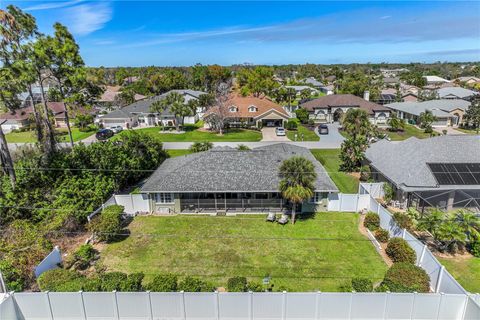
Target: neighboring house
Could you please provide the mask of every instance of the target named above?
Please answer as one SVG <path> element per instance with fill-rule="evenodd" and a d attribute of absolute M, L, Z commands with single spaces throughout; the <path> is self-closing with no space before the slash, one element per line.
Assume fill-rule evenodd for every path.
<path fill-rule="evenodd" d="M 463 77 L 460 77 L 456 79 L 455 78 L 455 82 L 466 83 L 468 85 L 473 85 L 479 83 L 480 83 L 480 78 L 472 76 L 467 76 Z"/>
<path fill-rule="evenodd" d="M 463 122 L 463 115 L 470 105 L 470 102 L 459 99 L 453 100 L 442 99 L 438 100 L 431 100 L 420 102 L 399 102 L 386 105 L 390 109 L 395 110 L 397 114 L 401 119 L 405 119 L 411 123 L 420 124 L 420 114 L 428 110 L 432 112 L 432 114 L 438 119 L 433 124 L 434 127 L 439 127 L 454 126 Z"/>
<path fill-rule="evenodd" d="M 319 91 L 325 94 L 326 95 L 330 95 L 334 94 L 334 85 L 326 85 L 328 86 L 323 86 L 319 87 Z"/>
<path fill-rule="evenodd" d="M 418 96 L 421 90 L 421 89 L 413 85 L 403 84 L 405 83 L 400 83 L 400 90 L 402 94 L 402 95 L 406 95 L 410 93 L 411 93 L 416 96 Z"/>
<path fill-rule="evenodd" d="M 118 96 L 121 92 L 122 87 L 120 86 L 106 86 L 104 91 L 100 97 L 96 100 L 96 104 L 101 107 L 107 109 L 114 107 L 114 105 L 116 101 Z M 137 101 L 142 100 L 146 98 L 145 96 L 139 94 L 135 94 L 134 96 L 134 100 Z"/>
<path fill-rule="evenodd" d="M 336 76 L 335 75 L 332 75 L 325 77 L 325 79 L 329 84 L 333 83 L 336 79 Z"/>
<path fill-rule="evenodd" d="M 323 83 L 317 80 L 313 77 L 307 77 L 303 82 L 312 86 L 318 89 L 324 86 Z"/>
<path fill-rule="evenodd" d="M 288 88 L 294 89 L 297 95 L 300 95 L 303 90 L 309 90 L 311 94 L 315 94 L 319 92 L 320 91 L 314 88 L 309 86 L 294 85 L 290 86 L 288 85 L 283 87 Z"/>
<path fill-rule="evenodd" d="M 143 99 L 120 109 L 115 110 L 107 114 L 97 116 L 95 122 L 105 127 L 120 126 L 124 128 L 130 128 L 140 126 L 153 126 L 161 124 L 165 126 L 174 126 L 177 120 L 168 108 L 162 113 L 152 112 L 150 109 L 151 105 L 155 102 L 163 99 L 172 92 L 177 92 L 183 95 L 186 103 L 192 99 L 198 99 L 199 96 L 206 93 L 200 91 L 188 90 L 172 90 L 159 96 L 157 96 Z M 184 123 L 189 124 L 194 124 L 203 115 L 204 110 L 198 108 L 196 116 L 185 117 Z"/>
<path fill-rule="evenodd" d="M 388 88 L 386 89 L 382 89 L 380 95 L 379 99 L 376 102 L 379 104 L 383 105 L 395 102 L 397 98 L 397 90 L 392 88 Z"/>
<path fill-rule="evenodd" d="M 138 81 L 139 79 L 139 77 L 137 76 L 130 76 L 123 79 L 123 85 L 128 85 Z"/>
<path fill-rule="evenodd" d="M 387 87 L 393 87 L 400 83 L 400 79 L 397 77 L 384 77 L 383 80 L 384 85 Z"/>
<path fill-rule="evenodd" d="M 313 198 L 305 202 L 301 207 L 302 212 L 328 211 L 328 199 L 329 193 L 337 193 L 338 190 L 322 166 L 313 156 L 308 149 L 288 144 L 275 144 L 246 151 L 241 151 L 228 147 L 215 148 L 205 152 L 196 153 L 172 159 L 166 159 L 148 179 L 141 188 L 141 192 L 148 203 L 151 213 L 208 213 L 212 214 L 276 212 L 287 212 L 292 206 L 282 198 L 279 189 L 279 168 L 283 161 L 294 156 L 303 156 L 314 163 L 317 178 L 314 184 L 315 194 Z"/>
<path fill-rule="evenodd" d="M 309 118 L 319 123 L 330 123 L 339 121 L 348 110 L 354 108 L 359 108 L 366 111 L 368 113 L 371 123 L 378 125 L 386 125 L 387 121 L 390 116 L 391 110 L 383 106 L 361 98 L 351 94 L 335 94 L 325 96 L 303 103 L 300 106 L 306 109 L 309 113 Z"/>
<path fill-rule="evenodd" d="M 386 78 L 389 77 L 396 77 L 400 74 L 404 72 L 408 72 L 409 70 L 405 68 L 398 68 L 396 69 L 380 69 L 381 74 Z"/>
<path fill-rule="evenodd" d="M 236 127 L 258 127 L 267 126 L 272 127 L 283 126 L 285 122 L 287 122 L 290 117 L 286 110 L 268 98 L 259 98 L 251 96 L 244 97 L 239 95 L 232 95 L 227 103 L 228 107 L 227 114 L 226 116 L 229 126 Z M 208 117 L 214 117 L 219 112 L 218 107 L 211 107 L 205 114 L 203 118 L 205 121 L 205 128 L 210 128 L 211 125 Z"/>
<path fill-rule="evenodd" d="M 427 139 L 418 139 L 413 137 L 403 141 L 397 142 L 382 140 L 371 145 L 367 150 L 365 154 L 367 161 L 371 168 L 372 176 L 375 181 L 386 181 L 394 187 L 395 193 L 395 199 L 415 208 L 436 207 L 446 210 L 465 208 L 476 211 L 480 211 L 480 140 L 479 136 L 463 135 L 445 135 Z"/>
<path fill-rule="evenodd" d="M 427 83 L 427 87 L 429 85 L 439 85 L 447 83 L 450 83 L 450 81 L 446 79 L 442 78 L 438 76 L 423 76 L 423 78 L 425 78 Z"/>
<path fill-rule="evenodd" d="M 480 93 L 467 89 L 460 87 L 448 87 L 444 88 L 441 88 L 437 90 L 437 94 L 440 99 L 461 99 L 470 101 L 476 96 L 480 94 Z"/>
<path fill-rule="evenodd" d="M 408 93 L 402 94 L 401 98 L 403 102 L 414 102 L 418 101 L 418 95 L 411 92 L 406 92 Z"/>
<path fill-rule="evenodd" d="M 42 103 L 42 98 L 41 89 L 40 85 L 36 84 L 35 84 L 31 86 L 31 89 L 33 97 L 33 105 L 32 103 L 32 99 L 30 96 L 29 92 L 23 92 L 21 93 L 17 96 L 20 101 L 21 105 L 22 108 L 31 107 L 37 104 Z M 48 95 L 48 91 L 55 86 L 52 84 L 45 84 L 44 87 L 44 92 L 46 96 Z"/>

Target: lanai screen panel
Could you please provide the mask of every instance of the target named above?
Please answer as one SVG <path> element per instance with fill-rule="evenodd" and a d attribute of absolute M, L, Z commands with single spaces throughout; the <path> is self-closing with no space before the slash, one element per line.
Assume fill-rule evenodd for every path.
<path fill-rule="evenodd" d="M 429 168 L 437 181 L 439 185 L 480 185 L 480 163 L 428 163 Z"/>

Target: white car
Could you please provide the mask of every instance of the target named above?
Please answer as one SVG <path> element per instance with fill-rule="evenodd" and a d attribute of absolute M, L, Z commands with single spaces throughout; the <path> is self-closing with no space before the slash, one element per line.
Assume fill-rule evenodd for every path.
<path fill-rule="evenodd" d="M 278 127 L 274 130 L 276 131 L 276 135 L 279 136 L 285 136 L 286 134 L 286 132 L 284 128 L 282 127 Z"/>
<path fill-rule="evenodd" d="M 113 126 L 108 129 L 112 130 L 114 133 L 115 134 L 116 134 L 122 131 L 123 131 L 123 127 L 121 126 Z"/>

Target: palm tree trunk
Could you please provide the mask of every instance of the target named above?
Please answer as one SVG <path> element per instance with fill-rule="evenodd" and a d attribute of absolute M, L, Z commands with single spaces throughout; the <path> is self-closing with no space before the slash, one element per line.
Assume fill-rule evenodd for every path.
<path fill-rule="evenodd" d="M 295 202 L 293 205 L 292 216 L 292 220 L 291 218 L 292 224 L 295 224 L 296 213 L 297 205 Z"/>
<path fill-rule="evenodd" d="M 69 136 L 70 144 L 73 149 L 74 145 L 73 137 L 69 120 L 68 112 L 66 103 L 65 105 L 65 110 L 64 112 L 65 116 L 65 120 Z"/>
<path fill-rule="evenodd" d="M 180 131 L 179 128 L 179 118 L 177 117 L 175 117 L 175 123 L 176 131 L 179 132 Z"/>
<path fill-rule="evenodd" d="M 45 93 L 41 76 L 39 76 L 40 80 L 39 82 L 41 91 L 42 103 L 44 111 L 44 119 L 46 135 L 45 140 L 45 151 L 47 155 L 48 156 L 52 154 L 55 150 L 55 141 L 54 132 L 48 116 L 49 112 L 45 95 Z"/>
<path fill-rule="evenodd" d="M 15 187 L 16 181 L 16 176 L 15 171 L 13 166 L 13 162 L 3 130 L 1 126 L 2 122 L 0 125 L 0 163 L 3 169 L 4 173 L 9 175 L 12 187 Z"/>

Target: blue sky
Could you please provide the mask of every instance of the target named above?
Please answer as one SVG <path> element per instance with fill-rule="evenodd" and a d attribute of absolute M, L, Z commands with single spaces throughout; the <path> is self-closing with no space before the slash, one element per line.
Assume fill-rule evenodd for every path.
<path fill-rule="evenodd" d="M 260 64 L 317 63 L 392 62 L 480 61 L 480 1 L 401 1 L 366 2 L 356 1 L 289 2 L 253 1 L 248 2 L 124 1 L 84 1 L 80 0 L 58 1 L 0 1 L 2 8 L 12 3 L 34 15 L 42 32 L 50 33 L 52 24 L 57 21 L 66 25 L 74 34 L 80 45 L 83 57 L 88 65 L 97 66 L 191 65 L 197 63 L 227 65 L 246 62 Z"/>

